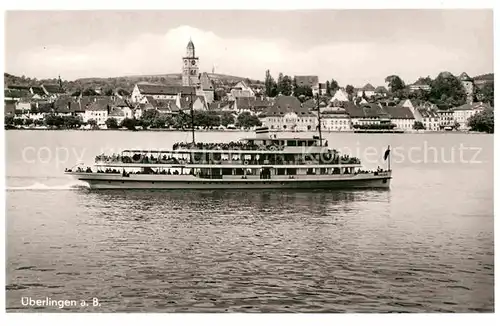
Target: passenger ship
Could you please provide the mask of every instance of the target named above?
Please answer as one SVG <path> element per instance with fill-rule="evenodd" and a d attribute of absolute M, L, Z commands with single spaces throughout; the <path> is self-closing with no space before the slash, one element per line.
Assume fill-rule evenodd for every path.
<path fill-rule="evenodd" d="M 100 155 L 96 157 L 94 168 L 66 170 L 67 174 L 87 183 L 91 189 L 221 189 L 252 188 L 261 189 L 268 188 L 319 189 L 346 188 L 389 188 L 391 177 L 390 162 L 387 170 L 364 171 L 358 158 L 342 155 L 334 149 L 328 148 L 328 143 L 317 136 L 309 138 L 291 137 L 278 137 L 270 134 L 267 128 L 257 128 L 255 137 L 242 139 L 238 142 L 218 143 L 176 143 L 171 150 L 162 151 L 153 150 L 130 149 L 110 156 Z"/>

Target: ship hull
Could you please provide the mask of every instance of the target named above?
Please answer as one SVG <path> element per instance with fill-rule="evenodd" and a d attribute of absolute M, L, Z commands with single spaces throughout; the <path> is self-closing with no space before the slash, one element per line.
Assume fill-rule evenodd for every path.
<path fill-rule="evenodd" d="M 290 179 L 284 177 L 273 179 L 254 179 L 250 178 L 244 179 L 239 178 L 217 179 L 206 179 L 188 175 L 169 176 L 163 175 L 131 175 L 127 177 L 119 175 L 96 173 L 68 173 L 77 179 L 87 183 L 90 189 L 355 189 L 378 188 L 386 189 L 390 188 L 391 174 L 386 172 L 382 175 L 351 175 L 320 177 L 315 178 L 309 177 L 301 179 L 298 178 Z"/>

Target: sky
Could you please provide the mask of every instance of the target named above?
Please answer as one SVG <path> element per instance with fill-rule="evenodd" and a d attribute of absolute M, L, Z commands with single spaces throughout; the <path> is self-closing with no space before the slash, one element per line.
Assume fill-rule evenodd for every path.
<path fill-rule="evenodd" d="M 344 10 L 278 11 L 47 11 L 7 11 L 5 18 L 5 71 L 15 75 L 40 78 L 56 78 L 60 74 L 62 79 L 67 80 L 88 77 L 113 77 L 130 75 L 180 73 L 187 43 L 191 37 L 196 49 L 196 54 L 200 59 L 200 71 L 220 73 L 263 80 L 268 68 L 276 79 L 280 71 L 286 75 L 318 75 L 321 81 L 336 79 L 341 86 L 349 84 L 359 87 L 369 82 L 375 86 L 384 85 L 385 76 L 396 74 L 410 84 L 421 76 L 435 77 L 440 71 L 449 71 L 457 75 L 465 71 L 471 76 L 493 72 L 493 10 L 448 10 Z"/>

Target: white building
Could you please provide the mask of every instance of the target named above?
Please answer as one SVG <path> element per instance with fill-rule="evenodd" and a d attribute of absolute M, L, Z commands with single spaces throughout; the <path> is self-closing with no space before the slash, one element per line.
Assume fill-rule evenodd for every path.
<path fill-rule="evenodd" d="M 330 100 L 330 103 L 339 102 L 347 102 L 349 101 L 349 97 L 347 93 L 344 89 L 338 89 Z"/>
<path fill-rule="evenodd" d="M 149 96 L 155 99 L 176 99 L 182 96 L 196 95 L 195 87 L 189 86 L 173 86 L 169 85 L 147 84 L 136 84 L 132 92 L 131 97 L 132 102 L 137 103 L 145 103 L 145 98 Z"/>
<path fill-rule="evenodd" d="M 362 88 L 357 90 L 357 97 L 362 97 L 364 92 L 364 95 L 368 98 L 375 96 L 375 87 L 369 83 Z"/>
<path fill-rule="evenodd" d="M 394 106 L 384 106 L 382 111 L 385 111 L 389 117 L 391 123 L 396 125 L 395 129 L 400 130 L 408 131 L 413 130 L 413 127 L 416 120 L 413 113 L 408 107 L 400 105 Z"/>
<path fill-rule="evenodd" d="M 316 130 L 318 123 L 316 114 L 310 112 L 307 108 L 303 107 L 298 99 L 292 96 L 277 96 L 273 106 L 266 110 L 263 115 L 264 116 L 261 120 L 264 126 L 268 126 L 270 130 L 279 131 L 305 131 Z"/>
<path fill-rule="evenodd" d="M 230 92 L 231 96 L 233 99 L 237 99 L 243 97 L 247 98 L 248 97 L 255 97 L 255 93 L 252 89 L 252 88 L 247 85 L 244 81 L 239 81 L 235 86 L 231 88 Z"/>
<path fill-rule="evenodd" d="M 87 107 L 86 107 L 83 119 L 84 122 L 88 122 L 90 120 L 95 120 L 99 126 L 103 126 L 108 118 L 108 114 L 109 106 L 107 106 L 101 105 L 99 101 L 98 101 L 90 103 Z"/>
<path fill-rule="evenodd" d="M 418 120 L 415 121 L 421 121 L 427 131 L 428 130 L 436 131 L 440 129 L 439 126 L 440 120 L 438 115 L 436 111 L 430 110 L 423 108 L 417 108 L 416 113 L 418 113 L 414 116 L 419 116 Z"/>
<path fill-rule="evenodd" d="M 454 120 L 460 124 L 459 129 L 464 130 L 468 130 L 469 128 L 467 125 L 469 118 L 478 113 L 489 107 L 489 106 L 480 102 L 479 103 L 465 104 L 459 107 L 455 107 L 453 110 L 453 116 Z"/>
<path fill-rule="evenodd" d="M 316 130 L 317 122 L 317 118 L 314 114 L 306 112 L 287 112 L 282 115 L 276 114 L 271 113 L 265 116 L 262 121 L 263 125 L 269 127 L 270 130 L 277 131 L 309 131 Z"/>
<path fill-rule="evenodd" d="M 454 128 L 456 122 L 454 117 L 454 113 L 453 110 L 438 110 L 437 112 L 439 119 L 439 125 L 440 129 Z"/>
<path fill-rule="evenodd" d="M 321 110 L 321 120 L 322 130 L 329 131 L 346 131 L 351 130 L 351 120 L 345 109 L 338 107 L 327 107 Z"/>

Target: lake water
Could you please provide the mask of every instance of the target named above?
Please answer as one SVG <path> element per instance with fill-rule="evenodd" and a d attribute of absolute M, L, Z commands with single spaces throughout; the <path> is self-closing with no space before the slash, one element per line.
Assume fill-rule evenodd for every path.
<path fill-rule="evenodd" d="M 6 303 L 8 311 L 66 311 L 99 312 L 137 311 L 162 312 L 492 312 L 494 308 L 493 165 L 493 136 L 473 134 L 372 134 L 328 133 L 324 135 L 330 146 L 359 157 L 369 168 L 386 167 L 382 157 L 387 145 L 391 145 L 393 177 L 390 191 L 336 191 L 132 191 L 128 190 L 90 191 L 62 174 L 63 170 L 80 162 L 91 165 L 95 156 L 103 152 L 135 148 L 169 149 L 176 141 L 190 141 L 190 133 L 177 132 L 73 131 L 6 131 L 6 246 Z M 88 300 L 90 306 L 59 309 L 55 306 L 36 308 L 22 305 L 21 297 L 60 300 Z M 196 133 L 198 141 L 228 141 L 251 135 L 237 132 Z M 92 307 L 92 298 L 97 298 L 100 306 Z"/>

